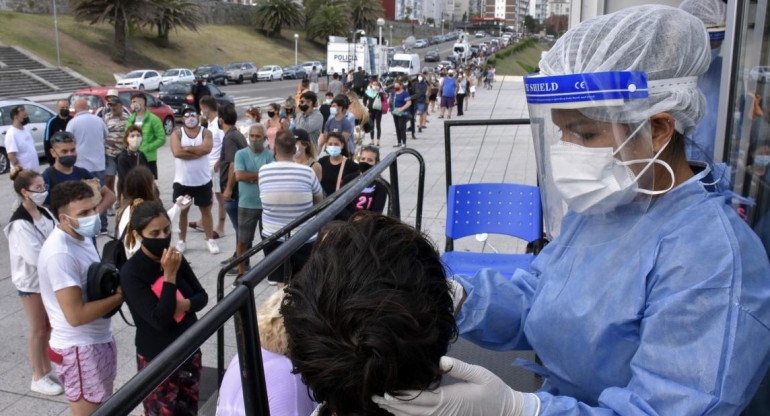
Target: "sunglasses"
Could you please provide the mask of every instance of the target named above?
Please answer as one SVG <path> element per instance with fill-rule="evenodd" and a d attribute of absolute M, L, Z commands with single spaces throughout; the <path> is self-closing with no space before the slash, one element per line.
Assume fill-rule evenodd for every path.
<path fill-rule="evenodd" d="M 183 114 L 183 117 L 187 118 L 188 117 L 193 117 L 199 115 L 195 112 L 188 112 Z"/>

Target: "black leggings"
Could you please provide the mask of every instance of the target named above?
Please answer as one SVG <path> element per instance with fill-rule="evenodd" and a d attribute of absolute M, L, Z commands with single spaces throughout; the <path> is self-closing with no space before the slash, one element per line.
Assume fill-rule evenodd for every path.
<path fill-rule="evenodd" d="M 381 127 L 382 111 L 380 110 L 371 109 L 369 112 L 369 117 L 373 120 L 374 128 L 373 127 L 370 133 L 372 141 L 375 137 L 375 129 L 377 136 L 377 140 L 380 140 L 381 136 Z"/>
<path fill-rule="evenodd" d="M 406 144 L 406 126 L 408 119 L 408 114 L 403 116 L 398 116 L 394 115 L 393 117 L 396 129 L 397 137 L 399 144 Z"/>
<path fill-rule="evenodd" d="M 460 116 L 464 114 L 463 111 L 463 107 L 464 101 L 466 94 L 462 94 L 458 93 L 457 96 L 457 115 Z"/>

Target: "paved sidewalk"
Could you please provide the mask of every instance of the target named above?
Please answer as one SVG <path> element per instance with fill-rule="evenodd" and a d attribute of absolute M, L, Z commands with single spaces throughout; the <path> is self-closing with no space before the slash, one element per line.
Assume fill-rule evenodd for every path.
<path fill-rule="evenodd" d="M 536 184 L 536 165 L 529 126 L 503 126 L 499 127 L 471 127 L 453 128 L 453 183 L 484 182 L 510 182 Z M 26 354 L 27 320 L 10 278 L 7 240 L 0 237 L 0 331 L 3 335 L 4 347 L 0 353 L 0 415 L 69 415 L 68 405 L 63 395 L 51 398 L 29 391 L 31 372 Z M 444 244 L 444 227 L 446 208 L 443 124 L 436 114 L 430 114 L 428 128 L 417 134 L 418 140 L 408 140 L 407 145 L 421 152 L 426 162 L 426 178 L 423 229 L 443 252 Z M 477 89 L 476 97 L 470 100 L 470 108 L 463 117 L 453 116 L 452 120 L 528 118 L 521 77 L 499 77 L 492 90 Z M 192 230 L 188 232 L 187 250 L 185 254 L 209 295 L 209 304 L 200 314 L 206 313 L 215 303 L 216 276 L 220 263 L 234 251 L 234 233 L 228 221 L 225 238 L 218 240 L 222 253 L 213 257 L 206 250 L 203 234 Z M 119 350 L 116 388 L 121 386 L 136 373 L 134 331 L 117 316 L 112 319 L 113 331 Z M 418 165 L 412 156 L 406 156 L 399 159 L 399 178 L 402 216 L 406 222 L 414 224 L 417 192 Z M 170 205 L 171 183 L 173 176 L 173 162 L 168 144 L 159 150 L 159 188 L 165 203 Z M 11 214 L 14 195 L 11 182 L 4 175 L 0 180 L 0 194 L 6 195 L 0 203 L 0 225 L 4 226 Z M 396 141 L 394 125 L 389 114 L 383 117 L 382 157 L 391 152 Z M 502 252 L 522 252 L 525 245 L 491 235 L 489 242 Z M 216 367 L 216 344 L 213 336 L 202 348 L 204 367 Z M 226 365 L 236 351 L 234 333 L 231 322 L 227 329 Z M 258 305 L 273 292 L 274 288 L 262 283 L 254 290 Z M 480 250 L 481 244 L 471 237 L 456 243 L 455 249 Z M 194 207 L 189 219 L 196 219 L 198 215 Z M 114 228 L 115 217 L 110 217 L 110 229 Z M 99 245 L 106 243 L 106 237 L 99 237 Z M 141 414 L 136 408 L 132 414 Z M 124 306 L 126 316 L 131 317 Z"/>

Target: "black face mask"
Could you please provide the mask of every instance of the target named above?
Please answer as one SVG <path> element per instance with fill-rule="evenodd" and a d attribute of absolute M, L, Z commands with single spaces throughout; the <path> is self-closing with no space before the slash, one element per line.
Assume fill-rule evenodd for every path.
<path fill-rule="evenodd" d="M 66 109 L 61 109 L 59 113 L 62 118 L 66 118 L 69 117 L 70 113 L 69 109 L 64 108 Z"/>
<path fill-rule="evenodd" d="M 272 118 L 273 117 L 274 117 L 276 113 L 273 111 L 268 111 L 267 113 L 268 117 Z"/>
<path fill-rule="evenodd" d="M 165 238 L 149 238 L 143 237 L 141 242 L 142 246 L 146 248 L 152 255 L 159 258 L 162 256 L 164 249 L 167 249 L 170 245 L 171 239 L 170 235 Z"/>
<path fill-rule="evenodd" d="M 305 104 L 302 104 L 298 106 L 298 107 L 300 111 L 305 112 L 308 110 L 309 106 Z"/>
<path fill-rule="evenodd" d="M 25 118 L 21 120 L 21 124 L 24 125 L 26 125 L 30 123 L 30 119 L 28 116 L 26 117 Z"/>
<path fill-rule="evenodd" d="M 370 164 L 365 162 L 359 162 L 359 169 L 361 173 L 362 174 L 363 174 L 371 168 L 374 166 Z"/>

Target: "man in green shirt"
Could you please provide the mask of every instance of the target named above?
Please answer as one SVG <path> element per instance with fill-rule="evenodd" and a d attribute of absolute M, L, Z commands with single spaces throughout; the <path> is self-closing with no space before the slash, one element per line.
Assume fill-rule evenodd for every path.
<path fill-rule="evenodd" d="M 131 95 L 131 106 L 132 112 L 126 124 L 126 129 L 132 125 L 138 125 L 142 130 L 142 141 L 139 150 L 146 158 L 149 164 L 148 166 L 157 180 L 158 176 L 157 165 L 157 149 L 163 146 L 166 141 L 166 134 L 161 120 L 155 115 L 146 109 L 147 98 L 144 93 L 138 92 Z"/>
<path fill-rule="evenodd" d="M 236 233 L 237 242 L 235 255 L 239 256 L 246 251 L 253 241 L 257 225 L 259 224 L 261 229 L 262 205 L 260 196 L 258 172 L 263 165 L 274 162 L 274 156 L 272 151 L 266 148 L 266 130 L 260 122 L 250 126 L 248 141 L 248 147 L 237 151 L 234 160 L 235 179 L 239 182 L 238 187 L 239 191 L 238 206 L 238 229 Z M 244 274 L 246 265 L 244 261 L 238 265 L 238 274 Z"/>

